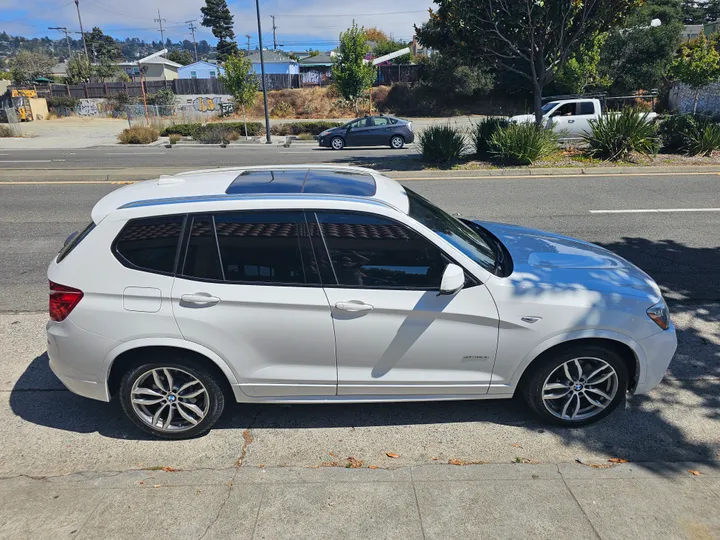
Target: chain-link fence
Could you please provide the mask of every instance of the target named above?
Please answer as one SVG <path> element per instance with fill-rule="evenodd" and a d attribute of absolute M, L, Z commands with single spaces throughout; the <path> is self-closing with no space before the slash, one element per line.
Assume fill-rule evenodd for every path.
<path fill-rule="evenodd" d="M 0 108 L 0 123 L 5 123 L 12 124 L 19 123 L 20 119 L 18 114 L 15 108 Z"/>
<path fill-rule="evenodd" d="M 168 125 L 190 123 L 203 123 L 218 116 L 231 113 L 234 108 L 232 103 L 225 102 L 217 103 L 213 102 L 210 106 L 206 103 L 204 107 L 200 107 L 196 104 L 176 106 L 169 106 L 147 105 L 147 119 L 145 112 L 145 106 L 141 104 L 124 105 L 122 111 L 127 118 L 129 126 L 150 124 L 160 128 Z"/>

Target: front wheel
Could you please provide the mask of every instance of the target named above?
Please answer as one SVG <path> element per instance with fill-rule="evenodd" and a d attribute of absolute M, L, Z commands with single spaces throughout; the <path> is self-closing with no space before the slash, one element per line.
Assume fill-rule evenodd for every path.
<path fill-rule="evenodd" d="M 402 149 L 405 143 L 404 137 L 397 135 L 393 136 L 390 140 L 390 147 L 393 149 Z"/>
<path fill-rule="evenodd" d="M 344 140 L 340 137 L 335 137 L 331 139 L 330 145 L 333 150 L 341 150 L 343 149 L 345 145 Z"/>
<path fill-rule="evenodd" d="M 138 364 L 130 369 L 123 377 L 120 384 L 120 399 L 124 412 L 133 423 L 141 429 L 157 437 L 169 439 L 182 439 L 195 437 L 205 433 L 214 425 L 221 415 L 224 407 L 224 393 L 214 376 L 202 366 L 183 358 L 177 358 Z"/>
<path fill-rule="evenodd" d="M 586 425 L 597 421 L 608 415 L 623 402 L 628 386 L 628 369 L 623 359 L 610 349 L 598 346 L 586 346 L 579 345 L 570 348 L 541 362 L 531 375 L 524 389 L 524 397 L 535 413 L 547 422 L 570 427 Z"/>

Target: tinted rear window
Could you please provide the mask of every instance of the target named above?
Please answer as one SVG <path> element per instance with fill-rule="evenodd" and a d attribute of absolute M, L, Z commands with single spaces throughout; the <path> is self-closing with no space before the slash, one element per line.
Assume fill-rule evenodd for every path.
<path fill-rule="evenodd" d="M 149 271 L 164 273 L 170 273 L 174 271 L 176 255 L 184 219 L 182 216 L 170 216 L 158 218 L 147 218 L 132 220 L 127 223 L 118 236 L 115 242 L 115 252 L 121 262 L 127 266 Z"/>
<path fill-rule="evenodd" d="M 75 249 L 79 243 L 95 228 L 95 224 L 96 223 L 92 222 L 88 225 L 80 232 L 70 236 L 63 247 L 60 251 L 57 257 L 57 262 L 60 263 L 71 251 Z"/>

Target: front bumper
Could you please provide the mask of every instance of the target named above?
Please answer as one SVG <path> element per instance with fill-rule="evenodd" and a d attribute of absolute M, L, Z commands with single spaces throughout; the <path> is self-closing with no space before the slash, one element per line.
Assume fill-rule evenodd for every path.
<path fill-rule="evenodd" d="M 102 363 L 107 354 L 117 345 L 116 341 L 86 331 L 80 328 L 71 321 L 67 319 L 61 322 L 49 321 L 46 326 L 47 334 L 47 348 L 50 368 L 62 383 L 72 392 L 87 398 L 103 401 L 110 401 L 110 395 L 107 385 L 106 374 L 102 373 Z"/>
<path fill-rule="evenodd" d="M 324 147 L 329 147 L 330 145 L 330 136 L 319 137 L 318 135 L 317 139 L 319 146 Z"/>
<path fill-rule="evenodd" d="M 674 326 L 671 325 L 669 329 L 665 330 L 639 341 L 640 345 L 644 351 L 646 364 L 644 368 L 641 372 L 641 376 L 633 393 L 636 395 L 647 393 L 655 387 L 661 382 L 676 351 L 677 345 L 677 338 Z"/>

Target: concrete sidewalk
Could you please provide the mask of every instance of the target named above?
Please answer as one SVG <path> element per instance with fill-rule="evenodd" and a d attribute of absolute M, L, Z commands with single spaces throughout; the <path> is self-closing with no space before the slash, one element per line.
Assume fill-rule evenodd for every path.
<path fill-rule="evenodd" d="M 583 539 L 711 539 L 720 537 L 720 469 L 706 464 L 686 463 L 648 463 L 640 465 L 624 464 L 599 470 L 577 464 L 546 465 L 500 464 L 459 466 L 429 465 L 397 469 L 289 468 L 243 467 L 172 472 L 143 470 L 114 473 L 82 473 L 59 477 L 17 476 L 0 480 L 0 539 L 17 540 L 49 537 L 82 539 L 161 538 L 206 539 L 429 539 L 524 538 Z"/>

